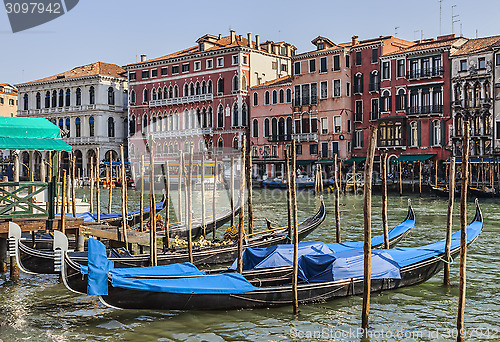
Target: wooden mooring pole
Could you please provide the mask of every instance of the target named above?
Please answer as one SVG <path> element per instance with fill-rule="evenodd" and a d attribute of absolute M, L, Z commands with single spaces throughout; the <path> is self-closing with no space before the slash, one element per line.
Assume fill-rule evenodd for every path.
<path fill-rule="evenodd" d="M 206 205 L 205 190 L 205 154 L 206 153 L 202 152 L 201 169 L 201 196 L 202 226 L 202 234 L 205 239 L 206 237 L 206 208 L 205 203 Z"/>
<path fill-rule="evenodd" d="M 155 187 L 154 176 L 155 178 L 154 169 L 154 163 L 153 144 L 150 144 L 150 148 L 149 152 L 150 156 L 150 174 L 149 178 L 150 188 L 150 266 L 157 266 L 157 255 L 156 240 L 157 236 L 156 231 L 156 213 L 155 192 L 154 194 Z"/>
<path fill-rule="evenodd" d="M 284 150 L 285 162 L 285 171 L 287 186 L 287 209 L 288 227 L 288 231 L 287 233 L 291 243 L 293 242 L 292 239 L 293 235 L 292 230 L 293 230 L 292 221 L 292 214 L 291 191 L 291 187 L 290 160 L 290 152 L 289 148 Z M 318 186 L 316 182 L 314 186 Z M 315 190 L 317 190 L 317 187 L 316 188 Z"/>
<path fill-rule="evenodd" d="M 71 193 L 72 211 L 73 217 L 76 217 L 76 204 L 75 185 L 75 164 L 76 158 L 75 160 L 75 156 L 73 153 L 71 161 L 72 166 L 71 171 Z"/>
<path fill-rule="evenodd" d="M 170 184 L 169 163 L 170 162 L 166 161 L 166 168 L 165 175 L 166 179 L 165 184 L 166 182 L 165 195 L 166 206 L 165 213 L 165 224 L 164 226 L 165 228 L 164 249 L 169 249 L 170 247 L 170 240 L 169 231 L 170 217 L 169 213 L 170 205 Z"/>
<path fill-rule="evenodd" d="M 463 177 L 461 181 L 461 191 L 460 214 L 461 239 L 460 260 L 460 272 L 459 295 L 457 323 L 457 341 L 460 342 L 464 340 L 465 333 L 464 328 L 464 317 L 466 293 L 466 265 L 467 243 L 467 233 L 466 229 L 467 225 L 467 186 L 468 182 L 467 178 L 468 176 L 470 145 L 470 123 L 467 119 L 464 123 L 464 134 L 462 148 L 463 152 L 462 157 L 462 173 Z"/>
<path fill-rule="evenodd" d="M 364 177 L 364 273 L 363 294 L 362 327 L 364 336 L 367 336 L 369 323 L 369 310 L 371 290 L 371 207 L 372 185 L 373 164 L 376 142 L 377 128 L 374 126 L 370 126 L 368 143 L 367 158 L 365 164 Z"/>
<path fill-rule="evenodd" d="M 294 248 L 293 259 L 293 276 L 292 280 L 293 302 L 293 314 L 297 316 L 299 312 L 298 293 L 298 244 L 299 240 L 298 231 L 297 204 L 296 193 L 297 189 L 296 180 L 296 142 L 293 138 L 291 147 L 292 145 L 291 180 L 291 191 L 292 213 L 292 222 L 293 228 L 292 235 Z"/>
<path fill-rule="evenodd" d="M 402 177 L 402 165 L 400 161 L 398 162 L 399 168 L 399 188 L 400 196 L 404 195 L 403 194 L 403 190 Z"/>
<path fill-rule="evenodd" d="M 144 155 L 141 155 L 140 174 L 140 190 L 139 201 L 140 211 L 139 215 L 140 223 L 140 231 L 143 232 L 144 230 L 144 218 L 143 214 L 144 208 L 144 187 L 145 167 L 145 160 Z"/>
<path fill-rule="evenodd" d="M 127 225 L 127 220 L 126 205 L 127 207 L 126 198 L 126 188 L 127 190 L 125 171 L 125 167 L 124 148 L 122 143 L 120 146 L 121 172 L 121 179 L 122 183 L 121 190 L 122 199 L 121 197 L 122 215 L 122 224 L 123 240 L 125 244 L 126 248 L 128 248 Z"/>
<path fill-rule="evenodd" d="M 112 158 L 112 154 L 110 150 L 109 155 L 109 174 L 107 182 L 108 182 L 109 197 L 108 198 L 108 213 L 111 213 L 112 211 L 112 195 L 113 181 L 113 177 Z"/>
<path fill-rule="evenodd" d="M 248 155 L 247 177 L 248 199 L 248 233 L 253 235 L 253 191 L 252 186 L 253 188 L 252 171 L 253 166 L 252 163 L 252 152 L 249 148 Z"/>
<path fill-rule="evenodd" d="M 90 191 L 89 200 L 90 208 L 90 212 L 94 212 L 94 164 L 92 156 L 90 159 L 89 182 L 90 184 Z"/>
<path fill-rule="evenodd" d="M 213 228 L 212 226 L 212 239 L 215 240 L 216 236 L 217 221 L 216 210 L 216 199 L 217 187 L 218 171 L 217 158 L 214 157 L 213 185 L 212 204 Z"/>
<path fill-rule="evenodd" d="M 337 243 L 341 243 L 341 237 L 340 216 L 340 194 L 337 173 L 337 161 L 338 155 L 334 153 L 333 164 L 333 178 L 334 182 L 335 202 L 335 217 L 336 237 L 336 241 Z"/>
<path fill-rule="evenodd" d="M 186 183 L 187 189 L 187 209 L 186 213 L 187 217 L 187 229 L 188 237 L 187 235 L 188 244 L 188 248 L 189 262 L 193 264 L 193 256 L 192 233 L 192 196 L 192 182 L 193 160 L 193 147 L 191 144 L 190 148 L 189 159 L 188 172 L 187 185 Z"/>
<path fill-rule="evenodd" d="M 178 177 L 178 215 L 177 220 L 181 225 L 183 221 L 182 202 L 183 202 L 182 197 L 182 187 L 183 179 L 184 159 L 184 155 L 182 151 L 181 151 L 179 156 Z"/>
<path fill-rule="evenodd" d="M 238 272 L 241 274 L 243 271 L 243 261 L 242 257 L 243 253 L 244 235 L 244 201 L 245 185 L 246 171 L 245 166 L 246 144 L 246 138 L 244 134 L 241 139 L 241 149 L 240 180 L 239 203 L 240 210 L 239 212 L 238 233 Z"/>
<path fill-rule="evenodd" d="M 66 174 L 66 170 L 63 170 L 62 182 L 61 201 L 61 232 L 65 234 L 66 209 L 66 178 L 67 180 Z"/>
<path fill-rule="evenodd" d="M 230 182 L 230 205 L 232 213 L 231 220 L 231 226 L 235 226 L 235 214 L 234 195 L 234 190 L 235 186 L 234 177 L 234 173 L 235 169 L 234 164 L 234 157 L 231 157 Z"/>
<path fill-rule="evenodd" d="M 444 285 L 450 286 L 450 267 L 451 259 L 450 252 L 451 246 L 452 224 L 452 219 L 454 202 L 455 188 L 455 157 L 451 157 L 450 161 L 449 172 L 449 182 L 448 186 L 449 192 L 449 196 L 447 216 L 446 241 L 445 244 L 445 254 L 444 258 L 445 262 L 444 267 Z"/>
<path fill-rule="evenodd" d="M 97 147 L 96 150 L 96 163 L 95 168 L 96 188 L 96 199 L 97 205 L 96 209 L 97 213 L 97 222 L 100 222 L 101 203 L 100 192 L 100 172 L 99 151 L 99 147 Z"/>
<path fill-rule="evenodd" d="M 382 165 L 382 222 L 384 238 L 384 248 L 387 249 L 389 248 L 388 226 L 387 203 L 388 196 L 387 193 L 387 153 L 383 153 L 381 160 Z"/>

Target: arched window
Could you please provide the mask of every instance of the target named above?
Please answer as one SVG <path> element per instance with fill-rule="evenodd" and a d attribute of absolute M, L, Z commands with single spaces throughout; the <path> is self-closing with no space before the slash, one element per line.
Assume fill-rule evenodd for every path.
<path fill-rule="evenodd" d="M 95 104 L 95 90 L 94 86 L 91 86 L 89 90 L 89 103 L 91 104 Z M 131 95 L 133 99 L 132 102 L 133 103 L 135 103 L 135 92 L 133 89 L 131 93 L 134 95 Z"/>
<path fill-rule="evenodd" d="M 236 135 L 233 139 L 233 141 L 232 146 L 234 150 L 238 150 L 239 148 L 239 139 Z"/>
<path fill-rule="evenodd" d="M 51 92 L 47 91 L 45 97 L 45 108 L 50 108 L 50 93 Z"/>
<path fill-rule="evenodd" d="M 195 94 L 198 95 L 202 94 L 201 93 L 201 86 L 198 80 L 196 83 L 196 85 Z"/>
<path fill-rule="evenodd" d="M 160 100 L 164 97 L 163 96 L 162 90 L 159 86 L 157 93 L 157 99 Z"/>
<path fill-rule="evenodd" d="M 129 126 L 129 130 L 131 136 L 132 135 L 136 133 L 136 119 L 135 115 L 132 115 L 131 118 Z"/>
<path fill-rule="evenodd" d="M 224 109 L 222 105 L 220 105 L 218 109 L 217 120 L 217 127 L 219 128 L 223 128 L 224 126 Z"/>
<path fill-rule="evenodd" d="M 188 95 L 195 95 L 195 87 L 193 83 L 191 81 L 190 86 L 190 94 Z"/>
<path fill-rule="evenodd" d="M 253 93 L 253 106 L 258 106 L 258 93 Z"/>
<path fill-rule="evenodd" d="M 285 136 L 285 120 L 282 116 L 278 121 L 278 140 L 280 141 L 284 140 Z"/>
<path fill-rule="evenodd" d="M 399 89 L 397 94 L 396 97 L 396 110 L 405 110 L 406 108 L 406 94 L 404 89 Z"/>
<path fill-rule="evenodd" d="M 281 89 L 279 91 L 279 103 L 281 104 L 285 102 L 284 97 L 284 91 L 285 90 Z"/>
<path fill-rule="evenodd" d="M 202 84 L 201 89 L 202 87 L 201 92 L 202 94 L 206 94 L 207 92 L 207 85 L 205 81 L 203 81 Z"/>
<path fill-rule="evenodd" d="M 242 80 L 242 88 L 240 88 L 244 91 L 247 91 L 247 80 L 245 75 L 243 75 Z"/>
<path fill-rule="evenodd" d="M 197 128 L 201 127 L 202 121 L 200 108 L 199 110 L 199 107 L 196 111 L 196 128 Z"/>
<path fill-rule="evenodd" d="M 144 89 L 143 92 L 143 103 L 147 103 L 149 100 L 148 89 Z"/>
<path fill-rule="evenodd" d="M 212 94 L 213 93 L 213 89 L 212 82 L 211 80 L 208 81 L 207 92 L 208 94 Z"/>
<path fill-rule="evenodd" d="M 147 132 L 148 120 L 148 116 L 145 114 L 143 117 L 143 127 L 142 132 L 145 133 Z"/>
<path fill-rule="evenodd" d="M 78 88 L 76 90 L 76 105 L 79 106 L 81 105 L 81 90 L 82 89 Z"/>
<path fill-rule="evenodd" d="M 218 140 L 217 145 L 217 149 L 219 153 L 222 153 L 224 148 L 224 142 L 222 137 L 221 136 Z"/>
<path fill-rule="evenodd" d="M 233 80 L 233 91 L 238 91 L 239 89 L 239 79 L 237 75 L 234 75 Z"/>
<path fill-rule="evenodd" d="M 59 127 L 61 130 L 64 129 L 64 120 L 61 118 L 58 123 L 59 123 Z"/>
<path fill-rule="evenodd" d="M 134 90 L 132 90 L 130 94 L 130 98 L 131 104 L 135 104 L 136 100 L 136 95 Z"/>
<path fill-rule="evenodd" d="M 455 97 L 455 101 L 461 101 L 462 99 L 462 89 L 460 85 L 461 84 L 457 84 L 455 87 L 455 94 L 454 92 Z"/>
<path fill-rule="evenodd" d="M 156 127 L 156 123 L 157 119 L 155 114 L 153 112 L 152 116 L 152 120 L 151 131 L 153 132 L 157 130 Z"/>
<path fill-rule="evenodd" d="M 55 90 L 53 90 L 52 95 L 52 107 L 56 107 L 57 105 L 57 91 Z"/>
<path fill-rule="evenodd" d="M 277 120 L 278 119 L 274 118 L 271 120 L 272 136 L 272 140 L 275 141 L 277 140 L 278 129 L 277 128 Z"/>
<path fill-rule="evenodd" d="M 202 127 L 205 128 L 207 127 L 207 113 L 206 108 L 203 108 L 202 111 Z"/>
<path fill-rule="evenodd" d="M 168 88 L 165 86 L 163 90 L 163 98 L 165 99 L 169 98 L 169 88 Z M 171 85 L 170 87 L 172 87 Z"/>
<path fill-rule="evenodd" d="M 221 94 L 225 93 L 224 92 L 224 80 L 223 78 L 219 78 L 217 84 L 217 92 Z"/>
<path fill-rule="evenodd" d="M 152 99 L 153 101 L 157 100 L 157 92 L 155 88 L 153 88 L 151 94 Z"/>
<path fill-rule="evenodd" d="M 236 102 L 233 106 L 233 126 L 238 126 L 239 122 L 238 113 L 238 105 Z"/>
<path fill-rule="evenodd" d="M 36 98 L 36 109 L 41 109 L 41 94 L 38 92 L 37 91 Z"/>
<path fill-rule="evenodd" d="M 89 128 L 90 132 L 89 132 L 90 137 L 93 137 L 94 135 L 95 130 L 94 129 L 94 118 L 92 115 L 89 119 Z"/>
<path fill-rule="evenodd" d="M 75 120 L 75 135 L 76 137 L 80 137 L 81 135 L 81 119 L 77 117 Z"/>
<path fill-rule="evenodd" d="M 258 121 L 257 119 L 253 119 L 252 126 L 252 137 L 254 138 L 258 138 L 258 133 L 259 135 L 258 128 Z"/>
<path fill-rule="evenodd" d="M 265 95 L 264 98 L 265 96 L 264 103 L 265 105 L 269 105 L 270 103 L 270 95 L 269 91 L 266 91 L 264 95 Z"/>
<path fill-rule="evenodd" d="M 67 132 L 67 137 L 70 137 L 71 127 L 71 121 L 68 117 L 65 121 L 66 128 Z"/>
<path fill-rule="evenodd" d="M 473 91 L 471 86 L 467 83 L 466 84 L 464 88 L 465 96 L 465 106 L 466 108 L 470 108 L 472 106 L 473 98 Z"/>
<path fill-rule="evenodd" d="M 418 125 L 416 121 L 414 121 L 410 123 L 410 146 L 417 147 L 418 145 Z"/>
<path fill-rule="evenodd" d="M 66 90 L 66 94 L 65 105 L 67 107 L 71 105 L 71 92 L 69 88 Z"/>
<path fill-rule="evenodd" d="M 265 118 L 264 123 L 264 137 L 269 137 L 270 135 L 270 125 L 269 118 Z"/>
<path fill-rule="evenodd" d="M 184 85 L 184 91 L 183 95 L 185 96 L 189 96 L 189 87 L 187 83 Z"/>
<path fill-rule="evenodd" d="M 474 107 L 476 108 L 480 106 L 481 92 L 481 84 L 478 82 L 477 82 L 474 87 Z"/>
<path fill-rule="evenodd" d="M 24 94 L 23 99 L 23 108 L 24 110 L 28 110 L 28 94 Z"/>
<path fill-rule="evenodd" d="M 114 137 L 115 135 L 115 130 L 114 121 L 113 117 L 109 117 L 108 120 L 108 137 Z"/>
<path fill-rule="evenodd" d="M 214 126 L 212 126 L 213 120 L 213 111 L 212 107 L 208 107 L 208 127 L 210 128 Z"/>
<path fill-rule="evenodd" d="M 241 120 L 242 126 L 247 126 L 247 108 L 246 103 L 243 103 L 242 107 L 242 111 Z"/>
<path fill-rule="evenodd" d="M 491 89 L 489 81 L 486 81 L 483 86 L 484 88 L 484 94 L 485 96 L 484 95 L 485 100 L 491 98 Z"/>
<path fill-rule="evenodd" d="M 64 105 L 64 92 L 61 88 L 59 91 L 59 102 L 58 106 L 61 107 L 65 106 Z"/>
<path fill-rule="evenodd" d="M 461 136 L 463 131 L 463 119 L 461 114 L 457 114 L 455 118 L 455 128 L 456 136 Z"/>
<path fill-rule="evenodd" d="M 272 95 L 272 103 L 275 104 L 277 103 L 277 91 L 275 90 L 273 90 Z"/>
<path fill-rule="evenodd" d="M 179 89 L 177 85 L 175 85 L 174 88 L 174 96 L 175 98 L 179 97 Z"/>
<path fill-rule="evenodd" d="M 391 93 L 387 90 L 385 90 L 382 95 L 381 111 L 386 112 L 391 111 L 392 109 Z"/>
<path fill-rule="evenodd" d="M 111 87 L 109 87 L 108 90 L 108 105 L 114 105 L 115 103 L 115 93 L 113 88 Z"/>
<path fill-rule="evenodd" d="M 292 102 L 292 93 L 291 89 L 287 89 L 286 92 L 286 102 L 288 103 Z"/>
<path fill-rule="evenodd" d="M 173 129 L 178 130 L 179 130 L 179 113 L 176 111 L 175 111 L 173 119 L 174 123 L 173 121 Z"/>

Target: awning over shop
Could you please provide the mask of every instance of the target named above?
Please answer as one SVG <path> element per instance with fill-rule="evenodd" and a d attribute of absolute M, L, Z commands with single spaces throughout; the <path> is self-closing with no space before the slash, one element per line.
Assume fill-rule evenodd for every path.
<path fill-rule="evenodd" d="M 333 159 L 322 159 L 318 161 L 316 161 L 316 164 L 327 165 L 332 165 L 333 163 Z"/>
<path fill-rule="evenodd" d="M 352 165 L 354 162 L 358 163 L 362 162 L 366 160 L 366 157 L 353 157 L 344 161 L 344 164 L 348 165 Z"/>
<path fill-rule="evenodd" d="M 416 161 L 421 162 L 425 161 L 435 156 L 437 154 L 422 154 L 418 155 L 402 155 L 395 159 L 394 162 L 405 162 L 409 161 L 414 162 Z"/>
<path fill-rule="evenodd" d="M 59 151 L 71 151 L 72 147 L 66 143 L 61 138 L 60 129 L 55 125 L 46 119 L 42 118 L 8 117 L 0 117 L 0 150 L 38 150 L 42 151 L 46 150 L 50 151 L 54 150 Z"/>
<path fill-rule="evenodd" d="M 303 165 L 308 165 L 315 162 L 317 160 L 297 160 L 296 163 L 298 165 L 305 166 Z"/>
<path fill-rule="evenodd" d="M 495 163 L 496 161 L 496 159 L 490 158 L 471 158 L 469 160 L 471 164 L 476 163 Z M 455 161 L 457 163 L 461 163 L 462 161 L 462 159 L 460 158 L 456 158 Z M 446 163 L 450 163 L 450 159 L 449 158 L 446 162 Z"/>

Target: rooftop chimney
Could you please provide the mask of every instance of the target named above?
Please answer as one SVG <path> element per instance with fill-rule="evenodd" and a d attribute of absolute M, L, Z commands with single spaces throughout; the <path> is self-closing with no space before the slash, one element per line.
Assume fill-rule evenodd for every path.
<path fill-rule="evenodd" d="M 218 36 L 219 41 L 222 37 L 222 35 L 220 33 Z"/>
<path fill-rule="evenodd" d="M 259 50 L 260 50 L 260 35 L 255 35 L 256 41 L 256 49 Z"/>
<path fill-rule="evenodd" d="M 356 36 L 352 36 L 352 44 L 353 46 L 358 44 L 358 36 L 354 35 Z"/>
<path fill-rule="evenodd" d="M 142 54 L 140 55 L 141 61 L 142 62 L 146 61 L 147 57 L 147 55 L 146 54 Z"/>
<path fill-rule="evenodd" d="M 248 43 L 248 47 L 252 48 L 252 33 L 248 33 L 247 36 Z"/>
<path fill-rule="evenodd" d="M 235 42 L 235 38 L 236 38 L 235 32 L 234 30 L 230 30 L 230 34 L 231 42 L 230 40 L 231 44 Z"/>

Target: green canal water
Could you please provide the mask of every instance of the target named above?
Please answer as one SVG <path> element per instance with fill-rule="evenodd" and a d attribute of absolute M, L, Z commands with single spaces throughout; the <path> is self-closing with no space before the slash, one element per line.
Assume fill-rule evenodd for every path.
<path fill-rule="evenodd" d="M 58 281 L 58 276 L 22 274 L 18 283 L 9 282 L 8 275 L 0 275 L 0 341 L 243 341 L 331 340 L 336 341 L 361 341 L 357 331 L 361 324 L 362 297 L 352 297 L 319 304 L 301 306 L 298 317 L 292 316 L 292 306 L 278 308 L 221 312 L 169 312 L 109 309 L 94 298 L 70 293 Z M 452 288 L 442 287 L 442 272 L 423 284 L 372 295 L 370 310 L 371 341 L 454 341 L 458 295 L 458 259 L 452 266 Z M 500 204 L 488 199 L 480 201 L 484 216 L 484 231 L 468 251 L 467 268 L 467 294 L 465 314 L 467 341 L 500 341 L 500 304 L 497 297 L 500 287 Z M 417 246 L 444 238 L 446 219 L 447 201 L 440 198 L 396 195 L 389 198 L 389 223 L 391 227 L 403 220 L 407 210 L 407 199 L 411 197 L 416 216 L 416 226 L 399 246 Z M 286 192 L 278 190 L 254 190 L 255 226 L 264 230 L 264 218 L 268 217 L 276 224 L 286 224 Z M 354 241 L 363 239 L 363 196 L 346 195 L 341 198 L 342 233 L 344 241 Z M 333 195 L 325 195 L 328 213 L 325 222 L 307 239 L 334 242 Z M 298 197 L 299 219 L 304 219 L 313 213 L 317 203 L 311 192 L 300 192 Z M 373 234 L 381 234 L 380 195 L 373 196 Z M 458 229 L 458 203 L 455 204 L 454 229 Z M 222 195 L 217 204 L 222 207 L 228 201 Z M 473 204 L 469 203 L 469 221 L 474 214 Z M 119 192 L 115 192 L 115 209 L 118 209 Z M 130 193 L 131 203 L 137 199 L 137 193 Z"/>

